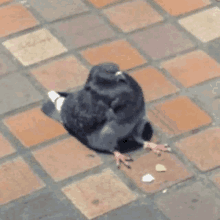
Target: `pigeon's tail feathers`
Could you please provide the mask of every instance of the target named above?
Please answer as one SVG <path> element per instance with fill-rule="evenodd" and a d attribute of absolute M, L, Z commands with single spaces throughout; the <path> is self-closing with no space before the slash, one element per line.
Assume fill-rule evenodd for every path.
<path fill-rule="evenodd" d="M 62 106 L 65 99 L 64 97 L 60 96 L 57 92 L 53 91 L 49 91 L 51 92 L 48 92 L 48 95 L 51 100 L 55 105 L 55 107 L 58 111 L 59 113 L 61 110 Z"/>
<path fill-rule="evenodd" d="M 61 97 L 58 93 L 54 91 L 50 91 L 49 93 L 48 91 L 48 95 L 52 102 L 55 103 L 56 100 L 60 97 Z"/>

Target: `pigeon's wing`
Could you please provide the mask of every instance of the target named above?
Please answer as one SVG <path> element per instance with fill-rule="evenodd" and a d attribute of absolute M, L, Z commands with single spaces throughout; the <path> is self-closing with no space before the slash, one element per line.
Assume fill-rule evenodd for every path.
<path fill-rule="evenodd" d="M 112 152 L 118 149 L 118 141 L 128 136 L 132 131 L 136 125 L 136 121 L 121 124 L 119 123 L 115 120 L 110 120 L 112 121 L 106 121 L 106 123 L 99 129 L 88 135 L 87 134 L 88 145 L 93 148 L 97 150 L 104 151 Z"/>

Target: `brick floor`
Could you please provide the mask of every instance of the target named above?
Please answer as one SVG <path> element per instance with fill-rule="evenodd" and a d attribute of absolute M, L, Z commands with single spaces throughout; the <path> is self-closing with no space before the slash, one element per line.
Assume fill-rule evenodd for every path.
<path fill-rule="evenodd" d="M 216 220 L 220 218 L 220 211 L 219 206 L 220 202 L 219 198 L 215 196 L 214 192 L 208 188 L 204 187 L 200 182 L 197 182 L 192 185 L 190 185 L 173 193 L 166 195 L 158 199 L 157 203 L 159 207 L 165 214 L 167 216 L 171 219 L 181 220 L 184 219 L 190 219 L 194 220 L 201 219 L 214 219 Z"/>
<path fill-rule="evenodd" d="M 45 116 L 43 112 L 38 108 L 34 108 L 34 109 L 29 110 L 7 118 L 3 121 L 9 128 L 14 135 L 23 143 L 25 147 L 30 147 L 30 146 L 38 144 L 50 139 L 66 133 L 65 129 L 60 124 Z"/>
<path fill-rule="evenodd" d="M 2 75 L 12 71 L 15 71 L 17 68 L 13 61 L 11 61 L 7 55 L 3 53 L 0 53 L 0 75 Z"/>
<path fill-rule="evenodd" d="M 12 161 L 8 161 L 8 162 L 1 165 L 0 168 L 0 191 L 1 195 L 0 200 L 0 204 L 4 204 L 10 202 L 10 201 L 38 190 L 43 187 L 44 187 L 44 183 L 33 173 L 25 162 L 20 158 L 17 158 Z"/>
<path fill-rule="evenodd" d="M 57 0 L 28 0 L 22 1 L 0 0 L 0 146 L 0 220 L 7 220 L 40 220 L 83 220 L 94 219 L 98 220 L 129 219 L 145 220 L 192 219 L 220 219 L 219 205 L 220 191 L 219 153 L 220 105 L 219 73 L 220 53 L 220 4 L 214 0 L 184 0 L 180 1 L 168 0 Z M 62 125 L 48 117 L 41 111 L 41 107 L 47 96 L 47 90 L 63 91 L 76 89 L 84 84 L 92 66 L 103 62 L 114 62 L 136 79 L 143 89 L 146 103 L 146 111 L 149 121 L 143 136 L 147 137 L 152 136 L 151 141 L 159 143 L 169 143 L 173 153 L 162 153 L 160 157 L 150 151 L 146 152 L 141 146 L 135 151 L 135 141 L 119 142 L 121 149 L 131 148 L 129 153 L 134 160 L 129 170 L 123 165 L 117 170 L 113 155 L 96 152 L 88 148 L 69 135 Z M 151 173 L 156 179 L 151 183 L 143 183 L 140 178 L 147 173 Z M 158 164 L 162 164 L 167 168 L 166 172 L 157 172 L 154 167 Z M 152 134 L 151 127 L 155 130 Z"/>
<path fill-rule="evenodd" d="M 28 80 L 23 76 L 19 74 L 9 74 L 7 75 L 6 75 L 0 79 L 0 101 L 1 99 L 0 106 L 0 114 L 5 113 L 7 112 L 29 104 L 33 103 L 42 99 L 42 97 L 40 94 Z"/>
<path fill-rule="evenodd" d="M 217 128 L 212 128 L 199 133 L 182 140 L 176 143 L 176 146 L 185 154 L 187 158 L 195 164 L 200 170 L 205 171 L 212 169 L 219 166 L 220 165 L 219 160 L 220 155 L 219 148 L 219 144 L 220 140 L 219 135 L 220 127 L 215 127 Z"/>
<path fill-rule="evenodd" d="M 159 157 L 153 153 L 152 152 L 150 153 L 140 157 L 132 163 L 132 169 L 130 170 L 123 166 L 122 169 L 126 174 L 129 177 L 141 188 L 148 193 L 153 193 L 160 190 L 164 189 L 172 185 L 185 180 L 191 177 L 192 175 L 184 166 L 175 156 L 168 153 L 164 153 Z M 152 183 L 148 183 L 142 182 L 142 177 L 146 174 L 151 174 L 155 179 Z M 166 172 L 158 172 L 154 169 L 157 164 L 161 164 L 165 166 L 167 170 Z"/>
<path fill-rule="evenodd" d="M 209 54 L 210 55 L 219 63 L 220 63 L 220 51 L 219 53 L 220 49 L 220 40 L 217 38 L 216 40 L 212 41 L 208 44 L 208 49 L 207 47 Z"/>
<path fill-rule="evenodd" d="M 1 145 L 0 153 L 0 157 L 3 157 L 10 154 L 15 152 L 15 150 L 11 145 L 7 139 L 1 134 L 0 135 L 0 147 Z"/>
<path fill-rule="evenodd" d="M 96 153 L 90 150 L 75 139 L 71 137 L 42 149 L 34 152 L 35 157 L 45 169 L 55 180 L 55 181 L 59 181 L 71 176 L 78 174 L 94 167 L 101 164 L 102 162 Z"/>
<path fill-rule="evenodd" d="M 6 3 L 12 2 L 12 0 L 0 0 L 0 5 Z"/>
<path fill-rule="evenodd" d="M 169 56 L 191 48 L 194 46 L 190 39 L 185 35 L 185 33 L 180 32 L 176 27 L 170 24 L 165 24 L 157 26 L 151 28 L 147 30 L 141 31 L 137 33 L 132 34 L 131 37 L 145 53 L 149 55 L 154 59 L 161 59 L 161 58 Z"/>
<path fill-rule="evenodd" d="M 83 12 L 88 11 L 88 9 L 86 5 L 80 0 L 75 0 L 74 2 L 70 0 L 64 0 L 61 2 L 58 0 L 52 0 L 54 1 L 48 0 L 31 0 L 27 1 L 30 2 L 31 6 L 35 8 L 47 21 L 52 21 L 57 19 L 64 18 L 68 16 L 78 14 Z"/>
<path fill-rule="evenodd" d="M 98 16 L 89 14 L 90 15 L 83 15 L 83 16 L 71 19 L 64 22 L 58 22 L 50 26 L 50 27 L 56 31 L 58 35 L 62 38 L 64 43 L 67 47 L 71 49 L 89 45 L 100 41 L 103 40 L 111 38 L 115 36 L 114 31 L 99 18 Z"/>
<path fill-rule="evenodd" d="M 37 31 L 36 31 L 4 42 L 3 44 L 21 63 L 25 66 L 27 66 L 38 62 L 55 56 L 65 52 L 68 50 L 46 29 L 42 29 Z"/>
<path fill-rule="evenodd" d="M 220 177 L 219 173 L 215 173 L 211 178 L 218 188 L 220 188 Z"/>
<path fill-rule="evenodd" d="M 20 203 L 16 206 L 12 207 L 8 210 L 3 212 L 2 215 L 2 219 L 9 219 L 24 220 L 24 218 L 35 219 L 50 220 L 48 219 L 58 220 L 62 217 L 63 220 L 74 220 L 78 217 L 75 214 L 75 210 L 71 211 L 70 207 L 68 207 L 57 199 L 55 195 L 53 193 L 49 192 L 50 193 L 43 193 L 38 196 L 34 198 L 28 199 L 23 202 Z"/>
<path fill-rule="evenodd" d="M 63 191 L 68 197 L 82 212 L 87 218 L 91 219 L 101 215 L 113 209 L 117 208 L 130 202 L 136 199 L 136 195 L 131 192 L 124 183 L 119 180 L 109 168 L 100 174 L 89 177 L 82 180 L 74 184 L 72 184 L 64 188 Z"/>
<path fill-rule="evenodd" d="M 184 0 L 180 2 L 178 2 L 174 0 L 155 0 L 155 2 L 159 4 L 162 8 L 172 15 L 174 16 L 178 16 L 178 15 L 186 13 L 196 9 L 199 9 L 210 4 L 211 2 L 208 0 L 196 0 L 192 1 L 188 0 Z"/>
<path fill-rule="evenodd" d="M 217 78 L 211 81 L 208 81 L 204 83 L 191 88 L 192 94 L 203 106 L 205 108 L 206 108 L 208 113 L 215 119 L 216 123 L 219 122 L 220 117 L 219 106 L 220 103 L 219 100 L 220 93 L 219 84 L 220 83 L 219 78 Z"/>
<path fill-rule="evenodd" d="M 161 16 L 148 4 L 144 1 L 140 0 L 135 0 L 137 1 L 128 2 L 106 9 L 103 11 L 108 18 L 109 18 L 111 22 L 118 26 L 120 28 L 125 32 L 129 32 L 139 28 L 142 28 L 154 23 L 158 22 L 163 20 L 162 16 Z"/>
<path fill-rule="evenodd" d="M 195 104 L 188 98 L 183 96 L 184 97 L 180 97 L 158 104 L 148 112 L 148 114 L 150 121 L 161 129 L 166 133 L 171 136 L 178 135 L 187 131 L 189 131 L 200 127 L 211 123 L 212 121 L 211 117 L 208 115 Z"/>
<path fill-rule="evenodd" d="M 148 201 L 143 200 L 139 201 L 139 200 L 133 202 L 127 206 L 122 207 L 110 212 L 110 213 L 104 215 L 97 219 L 100 220 L 118 220 L 119 216 L 121 216 L 123 220 L 129 219 L 146 220 L 146 219 L 151 220 L 168 220 L 168 218 L 155 208 L 155 205 L 150 205 Z"/>
<path fill-rule="evenodd" d="M 137 50 L 130 45 L 127 41 L 122 40 L 118 41 L 117 41 L 94 48 L 90 48 L 86 50 L 81 52 L 81 53 L 84 57 L 86 59 L 91 63 L 89 64 L 95 65 L 102 62 L 117 62 L 121 69 L 129 69 L 142 64 L 146 63 L 146 60 L 139 54 Z"/>
<path fill-rule="evenodd" d="M 133 72 L 132 75 L 137 81 L 141 86 L 144 93 L 145 100 L 147 101 L 151 101 L 162 97 L 173 93 L 177 92 L 179 89 L 175 86 L 168 80 L 164 77 L 162 73 L 161 73 L 156 69 L 152 67 L 147 67 L 149 68 L 146 68 Z"/>
<path fill-rule="evenodd" d="M 0 37 L 6 36 L 13 33 L 33 27 L 39 24 L 39 23 L 36 19 L 25 7 L 20 4 L 14 4 L 0 8 L 0 26 L 2 27 L 0 30 Z"/>
<path fill-rule="evenodd" d="M 32 69 L 31 72 L 42 85 L 49 90 L 57 90 L 55 91 L 66 90 L 84 84 L 87 78 L 89 73 L 88 69 L 83 66 L 74 56 L 70 56 L 62 59 L 57 60 L 45 65 Z"/>
<path fill-rule="evenodd" d="M 219 77 L 220 75 L 220 65 L 213 59 L 205 53 L 202 51 L 194 51 L 192 52 L 175 58 L 166 62 L 162 63 L 163 68 L 164 68 L 175 78 L 179 81 L 180 81 L 183 86 L 188 87 L 195 85 L 212 78 Z M 201 65 L 205 63 L 206 65 Z"/>
<path fill-rule="evenodd" d="M 179 23 L 185 28 L 192 34 L 196 36 L 197 38 L 203 42 L 207 42 L 216 38 L 220 37 L 220 19 L 219 21 L 220 15 L 220 10 L 217 6 L 213 8 L 209 9 L 187 17 L 179 20 Z"/>
<path fill-rule="evenodd" d="M 95 6 L 95 7 L 100 8 L 101 8 L 112 3 L 118 2 L 120 0 L 87 0 Z"/>

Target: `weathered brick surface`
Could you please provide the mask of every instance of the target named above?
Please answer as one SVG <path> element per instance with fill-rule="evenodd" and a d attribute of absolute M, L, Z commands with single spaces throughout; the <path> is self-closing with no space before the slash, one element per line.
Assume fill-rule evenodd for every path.
<path fill-rule="evenodd" d="M 155 0 L 155 2 L 159 4 L 162 8 L 172 15 L 177 16 L 181 14 L 183 14 L 194 10 L 199 9 L 210 4 L 211 3 L 210 0 L 196 0 L 192 2 L 193 1 L 188 0 L 184 0 L 178 3 L 174 0 Z"/>
<path fill-rule="evenodd" d="M 0 8 L 0 27 L 1 25 L 0 33 L 0 37 L 7 36 L 7 35 L 33 27 L 39 24 L 39 23 L 33 15 L 24 7 L 20 4 L 14 4 Z"/>
<path fill-rule="evenodd" d="M 220 93 L 219 85 L 220 41 L 220 4 L 212 0 L 149 0 L 28 0 L 22 1 L 0 0 L 0 154 L 0 220 L 39 219 L 43 220 L 132 219 L 142 220 L 195 219 L 220 219 L 219 207 L 220 189 L 219 167 Z M 40 109 L 48 90 L 62 91 L 73 90 L 84 84 L 92 66 L 103 62 L 114 62 L 135 78 L 142 88 L 146 103 L 146 113 L 154 130 L 153 135 L 148 125 L 143 137 L 152 137 L 152 142 L 170 143 L 173 153 L 162 153 L 161 157 L 148 153 L 140 146 L 139 150 L 131 152 L 133 159 L 130 170 L 122 166 L 118 171 L 112 154 L 100 154 L 86 147 L 74 138 L 69 136 L 63 126 L 45 115 Z M 121 148 L 136 148 L 137 143 L 130 141 L 119 141 Z M 154 182 L 148 184 L 141 181 L 142 176 L 151 173 L 155 178 Z M 166 172 L 159 173 L 155 169 L 156 164 L 161 164 L 168 168 Z"/>
<path fill-rule="evenodd" d="M 131 74 L 141 86 L 144 93 L 145 100 L 147 101 L 151 101 L 176 92 L 180 90 L 175 86 L 168 80 L 165 77 L 165 76 L 156 69 L 152 67 L 148 67 L 148 68 L 141 69 L 137 71 L 136 71 Z"/>
<path fill-rule="evenodd" d="M 151 153 L 142 156 L 136 160 L 132 163 L 132 169 L 130 170 L 123 166 L 122 169 L 137 185 L 145 191 L 149 193 L 153 193 L 160 190 L 164 189 L 172 185 L 185 180 L 191 177 L 192 177 L 192 173 L 189 172 L 184 166 L 175 156 L 168 153 L 164 153 L 159 157 L 151 152 Z M 148 183 L 142 182 L 142 177 L 147 174 L 151 174 L 155 179 L 152 183 Z M 167 170 L 166 172 L 157 172 L 155 168 L 157 164 L 161 164 L 165 166 Z"/>
<path fill-rule="evenodd" d="M 0 191 L 1 195 L 0 200 L 0 204 L 4 204 L 9 202 L 20 197 L 28 194 L 40 189 L 40 188 L 44 187 L 44 184 L 40 178 L 33 173 L 33 172 L 25 162 L 21 158 L 17 158 L 12 161 L 9 161 L 5 163 L 0 166 Z"/>
<path fill-rule="evenodd" d="M 45 141 L 63 134 L 67 132 L 66 131 L 61 124 L 58 123 L 47 117 L 44 114 L 39 108 L 36 108 L 29 110 L 10 117 L 6 118 L 4 122 L 15 136 L 23 143 L 25 147 L 29 147 L 33 145 L 41 143 Z"/>
<path fill-rule="evenodd" d="M 182 26 L 201 41 L 203 42 L 207 42 L 219 37 L 220 37 L 220 19 L 219 21 L 220 15 L 220 10 L 218 7 L 214 7 L 206 10 L 181 19 L 179 21 Z"/>
<path fill-rule="evenodd" d="M 181 220 L 184 219 L 190 219 L 194 220 L 201 219 L 213 219 L 218 220 L 220 217 L 220 211 L 219 207 L 220 201 L 218 197 L 216 197 L 214 192 L 207 187 L 205 187 L 200 181 L 179 190 L 174 193 L 171 193 L 167 195 L 163 195 L 160 199 L 157 200 L 157 205 L 158 203 L 160 209 L 165 213 L 165 215 L 171 219 Z"/>
<path fill-rule="evenodd" d="M 29 2 L 33 8 L 34 7 L 47 21 L 51 21 L 55 20 L 69 16 L 82 13 L 83 12 L 88 11 L 88 7 L 80 0 L 75 0 L 74 2 L 70 0 L 64 0 L 61 2 L 58 0 L 52 0 L 54 1 L 46 0 L 30 0 Z"/>
<path fill-rule="evenodd" d="M 69 56 L 52 62 L 45 65 L 43 65 L 37 68 L 32 69 L 31 72 L 38 81 L 45 87 L 49 90 L 56 90 L 54 91 L 66 90 L 84 84 L 88 76 L 89 71 L 73 56 Z"/>
<path fill-rule="evenodd" d="M 103 62 L 113 62 L 117 63 L 120 67 L 122 69 L 129 69 L 145 63 L 147 62 L 139 53 L 136 49 L 131 46 L 127 41 L 121 40 L 119 41 L 115 41 L 98 47 L 92 48 L 90 48 L 82 52 L 83 57 L 88 60 L 90 64 L 95 65 L 96 65 Z"/>
<path fill-rule="evenodd" d="M 16 38 L 11 39 L 2 43 L 24 66 L 27 66 L 44 60 L 66 52 L 67 50 L 49 31 L 45 29 L 41 29 Z"/>
<path fill-rule="evenodd" d="M 187 131 L 193 130 L 205 125 L 210 124 L 212 121 L 211 117 L 201 109 L 187 97 L 183 96 L 180 96 L 180 97 L 155 105 L 148 113 L 149 118 L 152 123 L 159 127 L 166 133 L 171 136 L 178 135 Z"/>
<path fill-rule="evenodd" d="M 159 59 L 184 51 L 193 47 L 194 45 L 192 41 L 185 35 L 185 33 L 180 32 L 176 27 L 170 24 L 163 24 L 158 26 L 158 25 L 147 30 L 145 30 L 132 34 L 131 37 L 145 53 L 152 57 L 152 59 Z M 155 50 L 155 46 L 156 44 L 156 48 Z"/>
<path fill-rule="evenodd" d="M 40 150 L 34 152 L 34 156 L 49 174 L 57 181 L 62 180 L 66 178 L 83 172 L 101 164 L 102 162 L 96 153 L 90 150 L 84 146 L 74 138 L 68 138 L 57 143 L 46 147 Z"/>
<path fill-rule="evenodd" d="M 134 30 L 137 29 L 142 28 L 155 23 L 163 20 L 162 16 L 161 16 L 148 4 L 144 1 L 140 0 L 135 0 L 137 1 L 127 2 L 123 3 L 107 9 L 103 11 L 105 15 L 109 18 L 111 22 L 118 26 L 120 28 L 125 32 L 129 32 Z"/>
<path fill-rule="evenodd" d="M 129 190 L 125 184 L 121 182 L 113 172 L 109 169 L 102 171 L 102 173 L 98 175 L 94 175 L 84 179 L 74 184 L 72 184 L 64 188 L 63 191 L 67 196 L 81 211 L 87 218 L 91 219 L 103 214 L 109 211 L 119 207 L 128 203 L 136 199 L 136 195 Z"/>
<path fill-rule="evenodd" d="M 42 99 L 41 95 L 29 81 L 29 80 L 20 74 L 12 73 L 14 74 L 5 75 L 1 78 L 0 79 L 0 101 L 1 99 L 0 106 L 0 114 L 6 113 L 7 112 L 29 104 L 33 103 Z"/>
<path fill-rule="evenodd" d="M 111 27 L 105 24 L 99 17 L 95 15 L 90 14 L 88 15 L 83 15 L 79 17 L 70 20 L 58 22 L 50 26 L 50 27 L 56 31 L 57 35 L 61 37 L 62 38 L 64 43 L 68 48 L 72 49 L 84 46 L 87 46 L 91 44 L 96 43 L 102 40 L 109 39 L 115 36 L 114 32 Z"/>
<path fill-rule="evenodd" d="M 212 169 L 216 167 L 220 166 L 219 159 L 220 155 L 219 148 L 220 136 L 219 138 L 220 127 L 215 127 L 217 128 L 212 128 L 184 139 L 176 143 L 176 146 L 186 155 L 188 159 L 194 163 L 200 170 L 205 171 Z"/>

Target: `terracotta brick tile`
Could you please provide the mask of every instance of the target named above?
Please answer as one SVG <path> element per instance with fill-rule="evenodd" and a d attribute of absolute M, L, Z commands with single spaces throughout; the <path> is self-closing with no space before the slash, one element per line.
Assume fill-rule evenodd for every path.
<path fill-rule="evenodd" d="M 218 7 L 214 7 L 198 13 L 197 13 L 179 20 L 179 23 L 185 28 L 192 34 L 196 36 L 197 38 L 203 42 L 207 42 L 219 37 L 220 37 L 220 10 Z"/>
<path fill-rule="evenodd" d="M 70 138 L 66 139 L 58 142 L 40 150 L 35 151 L 34 154 L 35 157 L 49 174 L 50 174 L 55 181 L 59 181 L 69 177 L 80 173 L 99 165 L 103 162 L 101 160 L 95 152 L 82 145 L 81 143 L 74 138 Z"/>
<path fill-rule="evenodd" d="M 1 145 L 0 150 L 0 158 L 15 152 L 15 150 L 8 141 L 1 133 L 0 136 L 0 147 Z"/>
<path fill-rule="evenodd" d="M 181 182 L 193 176 L 190 172 L 188 172 L 187 170 L 184 166 L 174 155 L 167 153 L 162 153 L 160 157 L 159 157 L 152 152 L 143 156 L 142 156 L 136 160 L 131 164 L 132 169 L 128 170 L 125 166 L 122 166 L 122 170 L 136 183 L 138 187 L 142 188 L 145 191 L 149 193 L 153 193 L 157 191 L 161 190 L 179 182 Z M 148 183 L 142 182 L 142 176 L 143 176 L 149 173 L 156 179 L 151 183 Z M 157 164 L 161 164 L 165 166 L 168 170 L 165 172 L 158 172 L 154 169 Z"/>
<path fill-rule="evenodd" d="M 8 126 L 11 131 L 25 146 L 25 147 L 29 147 L 33 145 L 41 143 L 45 141 L 63 134 L 66 133 L 66 132 L 62 125 L 54 121 L 48 117 L 42 112 L 40 108 L 35 108 L 18 114 L 14 116 L 9 117 L 4 120 L 4 123 Z"/>
<path fill-rule="evenodd" d="M 147 54 L 151 56 L 154 59 L 159 59 L 176 54 L 182 51 L 184 51 L 193 47 L 195 47 L 193 43 L 184 32 L 179 31 L 174 25 L 167 23 L 164 24 L 155 26 L 146 30 L 140 31 L 131 35 L 131 39 L 133 39 L 136 44 Z"/>
<path fill-rule="evenodd" d="M 87 59 L 92 65 L 96 65 L 103 62 L 112 62 L 117 63 L 120 67 L 122 69 L 129 69 L 142 64 L 146 63 L 146 60 L 139 54 L 137 50 L 132 47 L 129 43 L 123 40 L 119 40 L 119 41 L 112 42 L 95 48 L 91 48 L 86 50 L 80 53 L 85 57 L 83 58 Z"/>
<path fill-rule="evenodd" d="M 19 31 L 24 30 L 37 25 L 38 24 L 40 24 L 38 22 L 33 16 L 25 7 L 20 4 L 14 4 L 12 5 L 11 5 L 0 8 L 0 27 L 1 25 L 0 33 L 0 37 L 6 36 L 10 34 L 15 33 Z M 1 1 L 0 3 L 1 5 Z"/>
<path fill-rule="evenodd" d="M 26 163 L 19 157 L 15 159 L 16 160 L 6 162 L 0 166 L 0 202 L 1 205 L 9 202 L 16 199 L 40 189 L 40 188 L 44 187 L 44 183 L 41 181 L 39 177 L 34 174 Z"/>
<path fill-rule="evenodd" d="M 219 150 L 220 138 L 219 136 L 220 128 L 218 127 L 214 128 L 208 129 L 207 130 L 186 138 L 176 143 L 176 146 L 186 155 L 188 159 L 194 163 L 200 170 L 205 171 L 212 169 L 220 165 L 220 161 L 219 160 L 220 154 Z"/>
<path fill-rule="evenodd" d="M 210 0 L 193 0 L 195 1 L 187 0 L 178 1 L 172 0 L 155 0 L 162 8 L 172 15 L 176 16 L 182 14 L 195 10 L 201 8 L 210 4 Z"/>
<path fill-rule="evenodd" d="M 70 56 L 62 59 L 57 60 L 45 65 L 32 69 L 31 72 L 41 84 L 49 90 L 65 90 L 84 84 L 88 76 L 88 71 L 74 56 Z"/>
<path fill-rule="evenodd" d="M 87 0 L 92 3 L 95 7 L 100 8 L 115 2 L 118 2 L 120 0 Z"/>
<path fill-rule="evenodd" d="M 55 56 L 67 51 L 67 50 L 49 31 L 45 29 L 41 29 L 41 30 L 26 34 L 22 36 L 5 41 L 3 44 L 24 66 L 27 66 L 41 61 Z"/>
<path fill-rule="evenodd" d="M 0 5 L 5 3 L 12 2 L 12 0 L 0 0 Z"/>
<path fill-rule="evenodd" d="M 118 178 L 110 169 L 106 169 L 100 174 L 88 177 L 76 183 L 63 188 L 63 191 L 67 196 L 73 203 L 87 218 L 91 219 L 103 214 L 111 210 L 115 209 L 132 201 L 136 199 L 136 195 L 131 192 L 124 183 L 121 182 Z"/>
<path fill-rule="evenodd" d="M 149 120 L 154 124 L 159 127 L 166 133 L 171 136 L 178 135 L 187 131 L 189 131 L 211 123 L 212 121 L 211 117 L 208 115 L 203 111 L 194 103 L 187 97 L 183 96 L 181 96 L 176 98 L 157 105 L 148 112 Z"/>
<path fill-rule="evenodd" d="M 171 60 L 162 63 L 163 68 L 164 68 L 175 78 L 179 81 L 186 87 L 194 86 L 195 85 L 206 80 L 220 76 L 220 65 L 213 59 L 205 53 L 204 52 L 199 50 L 200 51 L 194 51 L 190 53 L 186 54 L 182 56 L 179 56 Z"/>
<path fill-rule="evenodd" d="M 159 71 L 152 67 L 148 67 L 134 72 L 133 71 L 132 76 L 135 78 L 142 88 L 144 95 L 146 101 L 151 101 L 173 93 L 177 92 L 179 89 L 175 86 L 162 75 Z"/>
<path fill-rule="evenodd" d="M 135 0 L 137 1 L 128 2 L 109 8 L 103 11 L 107 16 L 110 20 L 112 22 L 120 28 L 125 32 L 129 32 L 139 28 L 142 28 L 149 25 L 163 20 L 162 16 L 161 16 L 148 4 L 145 1 L 141 0 Z"/>

